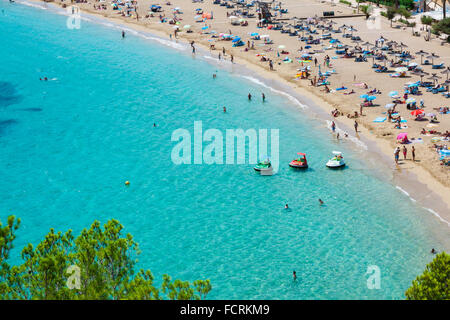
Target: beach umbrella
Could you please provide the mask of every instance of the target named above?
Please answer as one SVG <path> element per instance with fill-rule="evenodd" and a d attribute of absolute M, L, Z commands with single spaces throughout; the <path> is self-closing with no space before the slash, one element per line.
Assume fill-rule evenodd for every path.
<path fill-rule="evenodd" d="M 366 46 L 366 49 L 369 50 L 369 45 L 370 47 L 371 43 L 366 41 L 366 42 L 361 45 Z"/>
<path fill-rule="evenodd" d="M 401 133 L 397 135 L 397 140 L 402 140 L 407 139 L 407 133 Z"/>
<path fill-rule="evenodd" d="M 232 40 L 233 44 L 235 42 L 237 42 L 241 40 L 241 38 L 237 36 L 238 37 L 236 37 Z"/>
<path fill-rule="evenodd" d="M 448 149 L 441 149 L 443 150 L 439 150 L 441 151 L 439 152 L 441 156 L 446 157 L 450 157 L 450 150 Z"/>
<path fill-rule="evenodd" d="M 449 79 L 450 69 L 450 68 L 447 68 L 447 69 L 441 72 L 441 74 L 446 74 L 447 78 L 447 81 Z"/>
<path fill-rule="evenodd" d="M 366 99 L 370 96 L 368 94 L 364 94 L 359 96 L 361 97 L 359 98 Z"/>
<path fill-rule="evenodd" d="M 434 64 L 434 58 L 439 58 L 439 56 L 434 53 L 430 54 L 432 55 L 427 56 L 428 59 L 432 59 L 432 64 Z"/>
<path fill-rule="evenodd" d="M 366 98 L 368 101 L 372 101 L 376 99 L 378 97 L 374 96 L 369 96 Z"/>
<path fill-rule="evenodd" d="M 392 103 L 388 103 L 390 104 L 386 104 L 385 107 L 386 109 L 390 109 L 394 107 L 396 105 Z"/>
<path fill-rule="evenodd" d="M 209 28 L 210 27 L 206 26 L 204 26 L 200 29 L 205 30 Z"/>
<path fill-rule="evenodd" d="M 398 92 L 396 91 L 391 91 L 390 93 L 389 91 L 389 96 L 392 97 L 398 96 Z"/>
<path fill-rule="evenodd" d="M 416 110 L 415 110 L 411 112 L 411 115 L 416 116 L 420 115 L 420 114 L 424 113 L 424 110 L 420 109 Z"/>
<path fill-rule="evenodd" d="M 413 98 L 408 98 L 406 101 L 406 103 L 413 103 L 417 101 Z"/>
<path fill-rule="evenodd" d="M 427 54 L 428 54 L 428 53 L 422 50 L 419 51 L 415 53 L 421 56 L 421 64 L 423 64 L 423 56 Z"/>
<path fill-rule="evenodd" d="M 406 67 L 399 67 L 395 69 L 395 71 L 400 73 L 405 72 L 408 70 Z"/>
<path fill-rule="evenodd" d="M 433 73 L 431 77 L 427 78 L 429 79 L 434 81 L 434 82 L 438 81 L 438 79 L 442 78 L 438 76 L 434 73 Z"/>

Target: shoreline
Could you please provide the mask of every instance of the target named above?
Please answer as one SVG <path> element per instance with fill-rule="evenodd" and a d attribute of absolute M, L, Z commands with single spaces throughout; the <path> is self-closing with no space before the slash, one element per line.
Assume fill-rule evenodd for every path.
<path fill-rule="evenodd" d="M 367 151 L 381 159 L 392 175 L 392 184 L 410 198 L 439 219 L 441 223 L 447 224 L 450 228 L 450 187 L 443 184 L 428 170 L 419 164 L 408 163 L 404 168 L 397 168 L 393 165 L 392 154 L 393 147 L 391 142 L 378 136 L 365 126 L 364 122 L 360 122 L 359 131 L 355 138 L 369 145 Z M 312 102 L 313 109 L 320 109 L 320 113 L 313 110 L 320 119 L 326 120 L 326 115 L 335 122 L 338 128 L 344 127 L 348 133 L 353 125 L 353 119 L 342 117 L 332 119 L 330 112 L 340 105 L 331 102 L 323 96 L 299 82 L 293 81 L 276 72 L 270 71 L 266 68 L 253 62 L 239 51 L 233 50 L 234 65 L 248 69 L 266 82 L 273 81 L 288 88 L 281 88 L 282 92 L 291 91 L 303 98 Z M 118 17 L 114 17 L 91 10 L 83 6 L 79 8 L 83 14 L 124 26 L 138 32 L 144 32 L 174 43 L 174 40 L 169 40 L 169 33 L 165 25 L 152 24 L 148 25 Z M 176 42 L 188 45 L 190 40 L 194 40 L 202 49 L 205 53 L 210 52 L 204 40 L 197 38 L 195 33 L 191 35 L 181 32 Z M 31 0 L 31 2 L 49 4 L 53 5 L 57 8 L 62 9 L 62 4 L 53 2 L 49 3 L 41 0 Z M 422 195 L 413 199 L 409 194 L 416 194 L 419 189 Z"/>

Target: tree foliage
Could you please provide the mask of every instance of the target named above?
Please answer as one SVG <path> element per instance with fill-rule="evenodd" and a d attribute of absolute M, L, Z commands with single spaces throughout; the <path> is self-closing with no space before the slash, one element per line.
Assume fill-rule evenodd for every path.
<path fill-rule="evenodd" d="M 389 7 L 386 12 L 386 16 L 387 18 L 390 22 L 391 28 L 392 26 L 392 22 L 395 17 L 397 14 L 397 12 L 395 8 L 391 7 Z"/>
<path fill-rule="evenodd" d="M 102 227 L 98 221 L 94 221 L 90 228 L 82 230 L 79 236 L 75 238 L 70 230 L 64 233 L 51 230 L 37 246 L 29 244 L 23 249 L 21 255 L 24 262 L 20 265 L 11 267 L 7 262 L 20 221 L 12 216 L 7 219 L 7 224 L 3 227 L 0 220 L 0 299 L 48 299 L 55 300 L 78 299 L 144 299 L 148 300 L 171 299 L 196 300 L 205 298 L 211 289 L 210 280 L 197 280 L 192 283 L 186 281 L 176 280 L 172 281 L 170 276 L 164 274 L 161 288 L 156 288 L 154 284 L 154 278 L 150 270 L 140 270 L 135 273 L 137 257 L 140 253 L 138 245 L 130 234 L 123 234 L 123 227 L 118 221 L 113 219 L 109 221 Z"/>
<path fill-rule="evenodd" d="M 408 300 L 450 300 L 450 255 L 443 252 L 437 255 L 431 263 L 427 265 L 423 274 L 419 276 L 412 282 L 412 286 L 405 292 L 405 295 Z"/>
<path fill-rule="evenodd" d="M 447 19 L 443 19 L 433 25 L 433 30 L 437 33 L 443 33 L 449 35 L 450 35 L 450 18 L 445 18 Z"/>

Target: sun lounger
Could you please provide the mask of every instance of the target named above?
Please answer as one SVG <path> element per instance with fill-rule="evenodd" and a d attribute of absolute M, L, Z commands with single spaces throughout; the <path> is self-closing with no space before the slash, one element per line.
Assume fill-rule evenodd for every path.
<path fill-rule="evenodd" d="M 440 69 L 444 68 L 444 63 L 443 62 L 440 64 L 436 65 L 432 65 L 432 69 Z"/>
<path fill-rule="evenodd" d="M 373 120 L 373 122 L 380 123 L 384 122 L 386 119 L 386 117 L 377 117 L 377 118 Z"/>

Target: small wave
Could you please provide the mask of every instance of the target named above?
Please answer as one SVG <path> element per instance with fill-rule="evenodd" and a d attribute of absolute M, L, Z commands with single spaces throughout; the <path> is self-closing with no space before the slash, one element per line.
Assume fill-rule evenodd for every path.
<path fill-rule="evenodd" d="M 277 94 L 286 96 L 290 101 L 299 106 L 303 109 L 307 109 L 308 108 L 307 106 L 303 104 L 294 97 L 287 93 L 283 91 L 279 90 L 276 89 L 267 85 L 261 81 L 255 78 L 248 76 L 240 76 L 256 84 L 269 89 L 273 92 Z"/>
<path fill-rule="evenodd" d="M 352 136 L 345 131 L 341 129 L 336 126 L 335 131 L 335 132 L 339 133 L 341 137 L 344 137 L 344 133 L 345 134 L 349 135 L 346 138 L 365 150 L 368 150 L 368 146 L 363 142 L 356 137 L 354 136 Z M 331 124 L 332 126 L 332 121 L 326 119 L 327 127 L 330 131 L 332 131 Z"/>
<path fill-rule="evenodd" d="M 442 218 L 438 213 L 433 210 L 429 208 L 424 208 L 428 211 L 437 217 L 441 222 L 446 223 L 450 228 L 450 222 Z"/>
<path fill-rule="evenodd" d="M 416 202 L 416 200 L 410 196 L 410 195 L 407 191 L 403 189 L 399 186 L 396 186 L 396 188 L 406 195 L 406 196 L 410 198 L 411 201 Z"/>
<path fill-rule="evenodd" d="M 47 10 L 48 8 L 42 5 L 38 4 L 25 1 L 18 1 L 18 3 L 31 7 L 38 8 L 43 10 Z"/>

